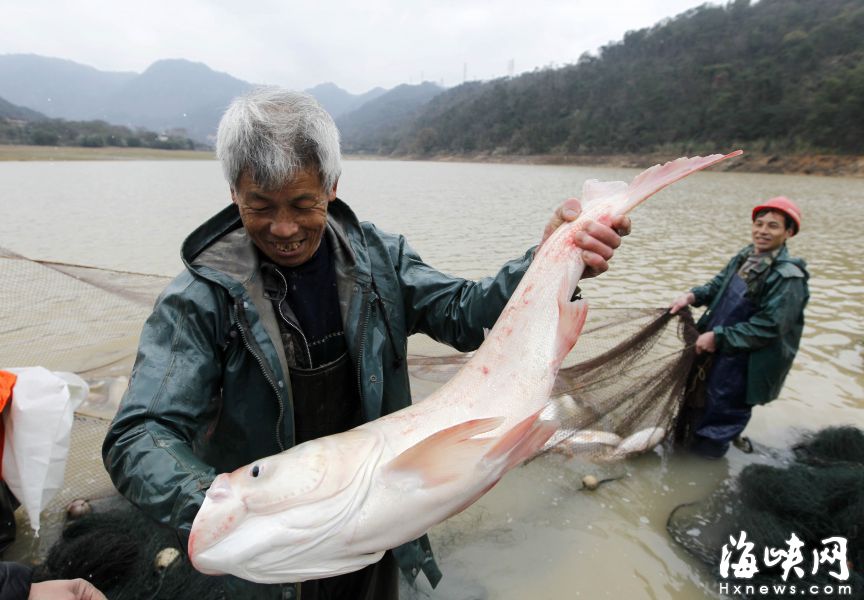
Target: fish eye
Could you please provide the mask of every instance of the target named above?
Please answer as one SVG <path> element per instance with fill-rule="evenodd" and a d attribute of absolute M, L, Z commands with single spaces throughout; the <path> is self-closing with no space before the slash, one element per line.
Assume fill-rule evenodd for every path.
<path fill-rule="evenodd" d="M 258 477 L 259 473 L 260 473 L 260 469 L 258 465 L 254 465 L 251 470 L 251 473 L 252 477 Z"/>

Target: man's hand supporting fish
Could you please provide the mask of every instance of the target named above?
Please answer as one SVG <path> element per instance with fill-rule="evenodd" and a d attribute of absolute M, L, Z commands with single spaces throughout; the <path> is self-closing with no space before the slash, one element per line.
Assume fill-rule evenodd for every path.
<path fill-rule="evenodd" d="M 582 193 L 583 210 L 577 219 L 566 212 L 576 204 L 564 203 L 551 222 L 531 265 L 482 346 L 457 375 L 426 400 L 343 433 L 313 440 L 215 479 L 193 525 L 188 551 L 196 568 L 205 573 L 230 573 L 256 582 L 290 582 L 325 577 L 357 570 L 380 559 L 385 551 L 414 538 L 474 502 L 509 470 L 535 454 L 555 431 L 557 423 L 537 419 L 548 400 L 560 364 L 576 342 L 586 317 L 587 304 L 571 299 L 581 277 L 603 271 L 611 252 L 621 241 L 614 228 L 626 235 L 631 225 L 623 215 L 652 194 L 687 175 L 739 153 L 682 159 L 646 170 L 630 183 L 588 181 Z"/>

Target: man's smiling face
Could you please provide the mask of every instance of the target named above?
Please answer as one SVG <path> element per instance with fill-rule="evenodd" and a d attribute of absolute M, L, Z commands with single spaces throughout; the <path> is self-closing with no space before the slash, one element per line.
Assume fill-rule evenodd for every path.
<path fill-rule="evenodd" d="M 752 239 L 755 249 L 760 252 L 772 251 L 778 248 L 794 233 L 792 229 L 786 229 L 786 219 L 784 214 L 778 211 L 770 211 L 756 217 L 752 226 Z"/>
<path fill-rule="evenodd" d="M 323 190 L 317 170 L 312 168 L 301 171 L 291 182 L 276 190 L 266 190 L 257 185 L 248 173 L 243 173 L 232 191 L 232 199 L 238 207 L 243 225 L 255 245 L 275 264 L 285 267 L 296 267 L 308 261 L 317 251 L 325 230 L 329 203 L 336 198 L 336 187 L 329 191 Z"/>

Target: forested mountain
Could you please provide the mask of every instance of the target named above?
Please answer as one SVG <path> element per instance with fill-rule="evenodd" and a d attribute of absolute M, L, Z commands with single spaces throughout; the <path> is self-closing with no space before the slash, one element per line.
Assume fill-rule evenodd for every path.
<path fill-rule="evenodd" d="M 336 119 L 341 134 L 343 150 L 347 152 L 373 152 L 391 153 L 400 143 L 400 134 L 413 120 L 430 100 L 444 91 L 442 87 L 430 82 L 425 82 L 418 85 L 401 85 L 364 104 L 357 109 Z"/>
<path fill-rule="evenodd" d="M 386 93 L 379 88 L 354 96 L 330 83 L 307 90 L 338 118 L 346 151 L 400 155 L 443 155 L 594 154 L 664 152 L 671 154 L 704 152 L 740 146 L 758 152 L 788 154 L 798 152 L 864 154 L 864 0 L 734 0 L 723 6 L 705 4 L 649 28 L 626 33 L 623 40 L 606 45 L 595 55 L 586 54 L 564 68 L 538 70 L 513 78 L 469 83 L 444 91 L 431 84 L 400 86 Z M 101 71 L 69 61 L 29 55 L 0 55 L 0 97 L 52 117 L 79 120 L 101 120 L 134 128 L 145 127 L 211 142 L 220 116 L 230 99 L 253 85 L 202 65 L 183 60 L 158 61 L 142 74 Z"/>
<path fill-rule="evenodd" d="M 49 117 L 79 121 L 100 120 L 134 129 L 141 127 L 162 132 L 181 129 L 199 142 L 212 143 L 221 114 L 233 98 L 251 88 L 253 84 L 213 70 L 204 64 L 180 59 L 159 60 L 142 73 L 106 72 L 66 60 L 33 55 L 10 54 L 0 56 L 0 96 L 15 104 L 42 112 Z M 352 110 L 387 91 L 377 87 L 364 94 L 352 94 L 332 84 L 323 84 L 308 91 L 335 115 Z"/>
<path fill-rule="evenodd" d="M 194 139 L 205 140 L 214 136 L 218 122 L 231 100 L 252 88 L 251 84 L 224 73 L 215 71 L 204 64 L 180 59 L 170 59 L 155 62 L 142 73 L 125 84 L 104 100 L 103 118 L 108 122 L 163 131 L 170 129 L 183 129 Z"/>
<path fill-rule="evenodd" d="M 100 120 L 76 121 L 61 119 L 49 119 L 42 115 L 39 119 L 31 120 L 5 118 L 0 105 L 0 145 L 72 146 L 96 148 L 106 147 L 133 148 L 139 147 L 172 150 L 191 150 L 201 148 L 200 144 L 189 138 L 181 131 L 172 131 L 159 133 L 140 128 L 133 130 L 124 126 L 112 125 Z"/>
<path fill-rule="evenodd" d="M 211 69 L 204 64 L 178 59 L 156 61 L 144 73 L 106 72 L 66 60 L 32 55 L 0 55 L 0 95 L 17 104 L 43 112 L 50 117 L 72 120 L 100 120 L 132 128 L 143 127 L 160 131 L 184 129 L 189 135 L 200 141 L 207 141 L 213 134 L 223 111 L 232 98 L 250 88 L 251 84 Z"/>
<path fill-rule="evenodd" d="M 46 116 L 36 111 L 23 107 L 15 105 L 0 97 L 0 120 L 8 119 L 22 121 L 37 121 L 46 119 Z"/>
<path fill-rule="evenodd" d="M 382 140 L 376 151 L 389 154 L 520 154 L 641 152 L 662 149 L 678 153 L 731 148 L 740 144 L 752 150 L 770 152 L 810 151 L 864 153 L 864 0 L 736 0 L 724 6 L 703 5 L 653 27 L 627 33 L 623 40 L 603 47 L 597 56 L 584 55 L 574 64 L 558 69 L 541 70 L 513 78 L 463 84 L 433 98 L 419 115 L 399 132 L 400 143 L 394 150 Z"/>

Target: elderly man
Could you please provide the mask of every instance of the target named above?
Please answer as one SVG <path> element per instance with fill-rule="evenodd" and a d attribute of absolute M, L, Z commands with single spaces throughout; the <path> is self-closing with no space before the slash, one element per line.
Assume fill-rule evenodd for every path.
<path fill-rule="evenodd" d="M 710 281 L 680 297 L 669 308 L 673 314 L 687 305 L 710 306 L 696 325 L 701 333 L 696 342 L 696 353 L 713 353 L 712 363 L 707 380 L 704 412 L 696 419 L 691 451 L 708 458 L 719 458 L 725 455 L 731 442 L 743 431 L 750 419 L 753 406 L 767 403 L 778 396 L 798 348 L 804 323 L 804 309 L 809 297 L 806 264 L 802 259 L 791 257 L 786 246 L 787 240 L 797 234 L 801 225 L 801 211 L 794 202 L 784 197 L 775 197 L 752 209 L 752 242 L 732 258 L 724 269 Z"/>
<path fill-rule="evenodd" d="M 221 118 L 216 148 L 234 202 L 191 234 L 181 248 L 186 269 L 161 295 L 141 335 L 139 352 L 128 389 L 102 449 L 105 465 L 119 491 L 149 514 L 176 529 L 184 542 L 214 476 L 311 439 L 341 432 L 411 404 L 406 362 L 407 336 L 419 332 L 464 351 L 477 349 L 531 262 L 534 248 L 504 266 L 495 276 L 475 282 L 446 275 L 425 264 L 401 236 L 390 234 L 359 220 L 336 195 L 341 166 L 338 132 L 330 116 L 308 95 L 264 87 L 236 100 Z M 385 554 L 380 562 L 357 572 L 302 584 L 302 598 L 398 598 L 398 566 L 411 581 L 422 570 L 433 585 L 441 578 L 426 536 Z M 579 239 L 590 275 L 602 272 L 631 224 L 625 216 L 606 226 L 594 222 Z M 238 597 L 296 597 L 296 586 L 263 586 L 228 578 L 226 583 Z M 562 203 L 545 229 L 543 240 L 560 224 L 579 215 L 578 201 Z"/>

